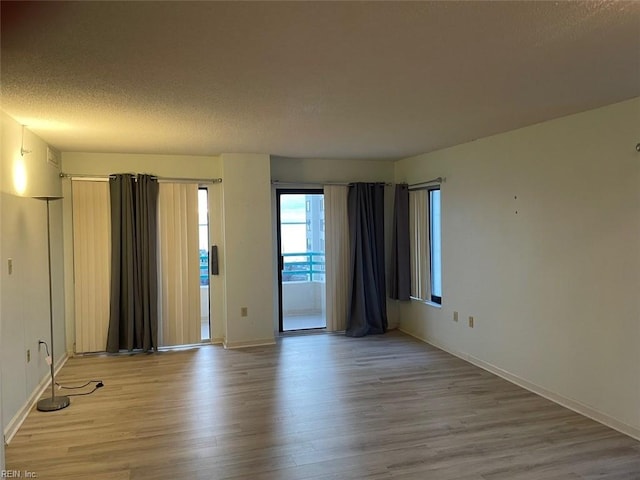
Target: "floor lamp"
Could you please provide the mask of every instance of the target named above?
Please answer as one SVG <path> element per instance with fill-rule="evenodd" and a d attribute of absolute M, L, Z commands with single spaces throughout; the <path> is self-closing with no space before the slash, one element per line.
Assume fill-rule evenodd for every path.
<path fill-rule="evenodd" d="M 53 314 L 52 284 L 51 253 L 50 215 L 49 203 L 53 200 L 57 200 L 63 198 L 60 196 L 36 196 L 35 199 L 46 201 L 47 209 L 47 229 L 48 251 L 48 270 L 49 292 L 50 335 L 50 353 L 51 357 L 50 362 L 51 388 L 51 398 L 44 398 L 37 402 L 37 410 L 42 411 L 54 411 L 62 409 L 70 405 L 70 400 L 68 396 L 55 396 L 54 365 L 54 337 Z"/>

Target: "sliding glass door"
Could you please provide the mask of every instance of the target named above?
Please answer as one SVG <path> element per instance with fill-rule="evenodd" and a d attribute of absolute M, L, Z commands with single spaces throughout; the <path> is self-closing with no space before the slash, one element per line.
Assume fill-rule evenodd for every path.
<path fill-rule="evenodd" d="M 278 232 L 280 331 L 287 331 L 326 328 L 325 303 L 325 242 L 324 219 L 324 196 L 321 190 L 277 189 Z"/>

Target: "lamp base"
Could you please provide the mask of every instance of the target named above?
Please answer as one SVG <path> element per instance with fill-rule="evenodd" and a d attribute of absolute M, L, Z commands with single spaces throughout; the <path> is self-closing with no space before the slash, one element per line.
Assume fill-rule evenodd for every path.
<path fill-rule="evenodd" d="M 46 412 L 51 411 L 55 411 L 60 410 L 69 406 L 70 402 L 69 397 L 65 396 L 57 396 L 59 397 L 46 398 L 38 401 L 37 406 L 37 410 Z"/>

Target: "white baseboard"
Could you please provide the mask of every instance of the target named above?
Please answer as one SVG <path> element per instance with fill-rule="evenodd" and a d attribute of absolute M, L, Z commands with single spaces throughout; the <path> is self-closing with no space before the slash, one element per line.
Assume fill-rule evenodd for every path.
<path fill-rule="evenodd" d="M 640 441 L 640 428 L 629 425 L 593 408 L 571 399 L 558 394 L 526 380 L 501 368 L 465 353 L 456 351 L 432 339 L 427 339 L 419 337 L 402 329 L 400 331 L 420 340 L 498 376 L 529 391 L 582 415 Z"/>
<path fill-rule="evenodd" d="M 34 390 L 23 406 L 14 416 L 8 424 L 4 431 L 5 443 L 8 445 L 19 429 L 27 417 L 29 413 L 43 394 L 47 388 L 50 388 L 51 382 L 50 374 L 48 371 Z M 64 356 L 57 361 L 54 370 L 54 375 L 56 376 L 70 356 L 65 352 Z"/>
<path fill-rule="evenodd" d="M 232 349 L 253 347 L 260 346 L 273 345 L 276 343 L 274 337 L 267 339 L 261 339 L 248 341 L 232 342 L 228 342 L 226 339 L 222 342 L 225 349 Z"/>

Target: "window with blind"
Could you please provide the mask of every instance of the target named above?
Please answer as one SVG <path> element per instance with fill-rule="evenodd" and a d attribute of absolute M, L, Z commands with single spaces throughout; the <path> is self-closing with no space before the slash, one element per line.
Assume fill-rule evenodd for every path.
<path fill-rule="evenodd" d="M 410 190 L 409 196 L 410 200 L 410 241 L 411 281 L 411 296 L 416 299 L 441 304 L 442 300 L 441 255 L 441 211 L 440 188 Z"/>

